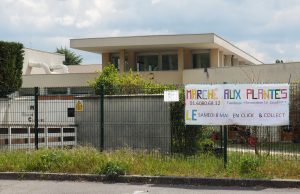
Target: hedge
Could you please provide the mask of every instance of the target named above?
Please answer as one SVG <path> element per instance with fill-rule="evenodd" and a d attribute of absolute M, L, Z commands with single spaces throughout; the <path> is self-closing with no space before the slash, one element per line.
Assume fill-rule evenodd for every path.
<path fill-rule="evenodd" d="M 19 43 L 12 42 L 8 42 L 0 41 L 0 97 L 6 97 L 10 94 L 18 90 L 22 85 L 22 74 L 23 62 L 24 58 L 23 56 L 24 52 L 23 47 L 24 49 L 23 44 Z"/>

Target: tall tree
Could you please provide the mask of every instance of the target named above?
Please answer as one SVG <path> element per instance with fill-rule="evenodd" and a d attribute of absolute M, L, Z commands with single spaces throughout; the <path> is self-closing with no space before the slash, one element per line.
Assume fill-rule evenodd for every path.
<path fill-rule="evenodd" d="M 62 48 L 62 46 L 59 50 L 59 48 L 56 49 L 56 53 L 64 54 L 65 56 L 65 61 L 62 63 L 65 65 L 79 65 L 82 61 L 83 60 L 81 56 L 76 54 L 68 49 L 66 48 Z"/>

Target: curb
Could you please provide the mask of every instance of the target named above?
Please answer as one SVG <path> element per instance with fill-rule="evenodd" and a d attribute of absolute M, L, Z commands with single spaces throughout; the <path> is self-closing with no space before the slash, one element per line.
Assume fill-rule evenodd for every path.
<path fill-rule="evenodd" d="M 0 180 L 43 180 L 66 181 L 79 181 L 102 182 L 124 183 L 139 184 L 149 184 L 172 185 L 176 185 L 207 186 L 226 186 L 249 187 L 256 187 L 279 188 L 300 188 L 300 180 L 294 180 L 272 179 L 271 180 L 265 179 L 243 179 L 221 178 L 207 178 L 185 177 L 156 176 L 148 176 L 126 175 L 111 179 L 103 175 L 83 174 L 76 174 L 54 173 L 48 173 L 26 172 L 2 172 L 0 175 Z"/>

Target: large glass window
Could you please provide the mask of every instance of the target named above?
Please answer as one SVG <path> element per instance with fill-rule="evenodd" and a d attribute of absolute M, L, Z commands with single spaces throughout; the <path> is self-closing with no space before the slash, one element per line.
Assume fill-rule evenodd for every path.
<path fill-rule="evenodd" d="M 141 53 L 137 55 L 137 70 L 140 71 L 156 71 L 177 70 L 178 68 L 178 56 L 176 53 L 172 52 L 163 53 L 152 53 L 154 54 L 149 53 L 145 53 L 141 54 Z"/>
<path fill-rule="evenodd" d="M 120 58 L 118 54 L 111 54 L 110 59 L 111 64 L 113 64 L 119 71 L 119 68 Z"/>
<path fill-rule="evenodd" d="M 178 55 L 176 54 L 163 54 L 162 57 L 162 70 L 177 70 L 178 68 Z"/>
<path fill-rule="evenodd" d="M 120 57 L 118 53 L 112 53 L 110 56 L 110 63 L 114 65 L 119 71 L 120 69 L 121 61 Z M 127 52 L 125 55 L 124 67 L 124 71 L 127 72 L 129 71 L 128 56 Z"/>
<path fill-rule="evenodd" d="M 159 70 L 158 67 L 158 55 L 141 55 L 137 57 L 137 65 L 138 65 L 137 67 L 138 71 L 155 71 Z"/>
<path fill-rule="evenodd" d="M 210 57 L 209 53 L 196 53 L 192 55 L 193 67 L 194 68 L 208 68 L 210 65 Z"/>

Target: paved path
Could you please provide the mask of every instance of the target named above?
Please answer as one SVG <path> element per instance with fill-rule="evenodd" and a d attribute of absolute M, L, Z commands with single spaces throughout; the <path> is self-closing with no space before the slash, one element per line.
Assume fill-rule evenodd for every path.
<path fill-rule="evenodd" d="M 117 184 L 108 184 L 92 182 L 71 182 L 65 181 L 61 182 L 51 181 L 22 181 L 0 180 L 0 194 L 19 194 L 23 193 L 28 194 L 96 194 L 100 193 L 107 194 L 195 194 L 199 193 L 204 194 L 239 194 L 237 193 L 246 194 L 275 194 L 296 194 L 300 194 L 300 189 L 274 189 L 252 188 L 239 188 L 229 187 L 225 188 L 219 187 L 208 187 L 200 186 L 202 187 L 188 186 L 178 186 L 156 185 L 143 185 Z"/>

